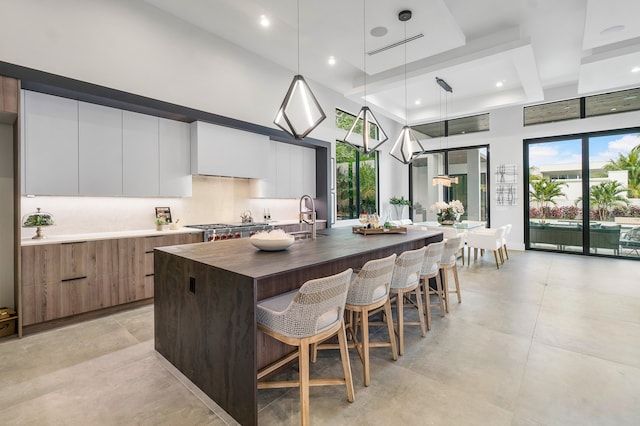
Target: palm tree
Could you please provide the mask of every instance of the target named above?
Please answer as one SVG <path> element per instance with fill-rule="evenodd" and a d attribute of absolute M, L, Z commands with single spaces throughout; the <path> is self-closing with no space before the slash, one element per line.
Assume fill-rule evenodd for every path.
<path fill-rule="evenodd" d="M 567 186 L 566 184 L 552 179 L 548 177 L 538 177 L 535 179 L 530 179 L 530 201 L 537 203 L 542 212 L 543 218 L 544 219 L 550 204 L 556 205 L 556 201 L 554 199 L 561 196 L 567 196 L 562 191 L 561 186 Z"/>
<path fill-rule="evenodd" d="M 604 166 L 604 170 L 610 171 L 613 170 L 626 170 L 628 173 L 628 196 L 632 198 L 640 198 L 640 144 L 634 147 L 629 153 L 628 155 L 618 154 L 618 158 L 615 160 L 611 160 Z"/>
<path fill-rule="evenodd" d="M 629 202 L 622 194 L 627 191 L 618 181 L 604 181 L 597 185 L 591 186 L 589 192 L 590 205 L 597 209 L 599 220 L 606 220 L 609 215 L 610 210 L 615 206 L 628 205 Z"/>

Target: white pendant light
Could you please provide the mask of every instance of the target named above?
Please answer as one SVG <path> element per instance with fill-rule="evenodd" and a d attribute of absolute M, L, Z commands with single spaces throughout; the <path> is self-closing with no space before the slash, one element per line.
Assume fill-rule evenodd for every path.
<path fill-rule="evenodd" d="M 299 1 L 297 1 L 298 49 L 297 53 L 298 65 L 298 74 L 294 76 L 291 84 L 274 120 L 274 124 L 297 139 L 301 139 L 305 137 L 323 121 L 326 117 L 324 112 L 303 76 L 300 73 L 300 26 Z"/>
<path fill-rule="evenodd" d="M 452 184 L 458 184 L 458 177 L 450 177 L 446 174 L 442 174 L 436 176 L 432 178 L 432 186 L 442 185 L 449 188 Z M 447 92 L 452 93 L 452 87 L 444 80 L 436 76 L 436 82 L 445 92 L 445 119 L 444 123 L 446 123 L 448 113 Z M 448 125 L 446 124 L 444 126 L 444 133 L 445 141 L 447 141 L 447 149 L 448 147 Z M 442 102 L 440 97 L 440 110 L 442 107 Z M 442 124 L 442 117 L 440 121 Z"/>
<path fill-rule="evenodd" d="M 344 137 L 344 141 L 349 143 L 357 149 L 365 154 L 375 150 L 388 140 L 388 137 L 379 123 L 371 110 L 367 105 L 367 94 L 366 87 L 367 83 L 366 60 L 366 0 L 363 0 L 363 59 L 364 81 L 364 105 L 360 110 L 355 119 L 352 125 Z M 376 145 L 371 147 L 370 125 L 377 126 L 378 131 Z M 362 144 L 360 145 L 355 143 L 356 130 L 360 122 L 362 122 Z"/>
<path fill-rule="evenodd" d="M 389 154 L 404 164 L 409 164 L 424 151 L 423 146 L 413 130 L 408 125 L 407 80 L 407 64 L 406 43 L 404 43 L 404 50 L 405 60 L 404 64 L 405 102 L 405 125 L 402 129 Z M 405 42 L 406 40 L 406 22 L 411 19 L 412 13 L 408 10 L 404 10 L 399 13 L 398 17 L 400 21 L 404 22 Z"/>

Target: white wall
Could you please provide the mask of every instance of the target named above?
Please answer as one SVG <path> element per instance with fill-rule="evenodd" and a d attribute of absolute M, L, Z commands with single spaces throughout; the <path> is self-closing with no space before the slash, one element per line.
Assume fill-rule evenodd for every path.
<path fill-rule="evenodd" d="M 14 207 L 13 198 L 13 127 L 10 125 L 0 124 L 0 206 L 2 206 L 0 217 L 0 307 L 14 307 L 14 294 L 13 290 L 14 270 L 14 256 L 13 211 Z"/>

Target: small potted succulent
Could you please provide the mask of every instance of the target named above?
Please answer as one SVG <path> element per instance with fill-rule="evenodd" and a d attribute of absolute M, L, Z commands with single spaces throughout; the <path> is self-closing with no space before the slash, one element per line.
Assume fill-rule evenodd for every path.
<path fill-rule="evenodd" d="M 157 231 L 161 231 L 163 230 L 163 226 L 167 224 L 167 223 L 166 219 L 162 218 L 157 218 L 155 219 L 156 229 Z"/>

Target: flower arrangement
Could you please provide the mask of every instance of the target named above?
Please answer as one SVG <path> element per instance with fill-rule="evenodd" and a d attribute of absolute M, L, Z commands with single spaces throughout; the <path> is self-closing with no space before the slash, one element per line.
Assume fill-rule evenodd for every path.
<path fill-rule="evenodd" d="M 464 212 L 464 207 L 459 200 L 453 200 L 449 203 L 443 202 L 437 202 L 433 204 L 430 208 L 431 211 L 436 211 L 438 216 L 438 222 L 443 223 L 448 223 L 452 224 L 453 222 L 457 221 Z"/>

